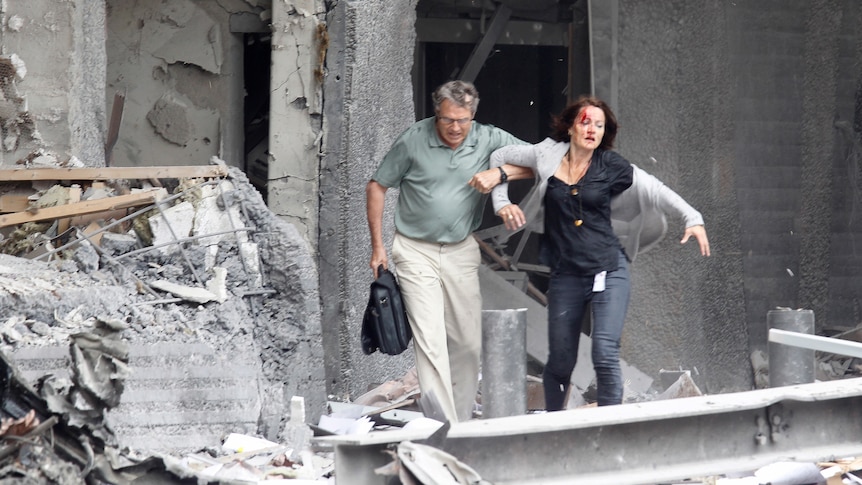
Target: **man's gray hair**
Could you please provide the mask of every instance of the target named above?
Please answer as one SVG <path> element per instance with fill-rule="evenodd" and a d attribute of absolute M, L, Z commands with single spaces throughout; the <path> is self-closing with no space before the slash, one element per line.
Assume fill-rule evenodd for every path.
<path fill-rule="evenodd" d="M 472 114 L 475 115 L 478 106 L 479 100 L 478 92 L 472 83 L 458 80 L 454 80 L 445 83 L 437 88 L 432 94 L 432 99 L 435 112 L 439 111 L 442 102 L 447 99 L 459 106 L 470 109 Z"/>

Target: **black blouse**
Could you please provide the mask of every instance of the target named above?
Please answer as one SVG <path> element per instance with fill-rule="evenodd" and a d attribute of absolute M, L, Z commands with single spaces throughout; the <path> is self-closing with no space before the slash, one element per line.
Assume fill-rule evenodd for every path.
<path fill-rule="evenodd" d="M 616 152 L 596 149 L 589 168 L 578 184 L 569 185 L 552 175 L 544 198 L 545 210 L 545 242 L 550 253 L 550 267 L 552 272 L 588 276 L 617 269 L 622 246 L 613 231 L 610 215 L 610 199 L 632 185 L 633 169 L 630 163 Z M 576 221 L 583 221 L 577 226 Z"/>

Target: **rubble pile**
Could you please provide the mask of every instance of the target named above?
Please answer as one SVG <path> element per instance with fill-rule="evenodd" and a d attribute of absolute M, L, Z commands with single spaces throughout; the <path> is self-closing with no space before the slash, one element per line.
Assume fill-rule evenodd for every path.
<path fill-rule="evenodd" d="M 0 181 L 0 265 L 0 353 L 21 377 L 19 389 L 4 392 L 2 416 L 13 431 L 22 427 L 17 423 L 35 409 L 36 416 L 23 423 L 28 433 L 54 418 L 60 422 L 40 431 L 15 452 L 0 453 L 0 482 L 18 475 L 23 454 L 46 457 L 55 453 L 49 435 L 62 433 L 61 424 L 84 457 L 70 460 L 77 472 L 65 481 L 27 467 L 34 483 L 76 483 L 93 474 L 95 461 L 110 460 L 102 474 L 117 473 L 126 477 L 98 478 L 106 483 L 130 483 L 135 473 L 162 473 L 169 477 L 195 477 L 197 483 L 226 481 L 227 469 L 248 467 L 248 455 L 221 448 L 230 433 L 285 443 L 280 452 L 255 456 L 258 479 L 287 478 L 326 479 L 325 456 L 302 461 L 303 447 L 281 441 L 292 434 L 290 396 L 301 396 L 314 414 L 325 408 L 316 269 L 305 242 L 293 226 L 274 216 L 241 171 L 216 163 L 201 167 L 71 168 L 4 170 Z M 180 457 L 204 453 L 211 462 L 206 472 L 187 461 Z M 11 405 L 25 388 L 31 397 L 18 407 Z M 15 441 L 4 437 L 3 446 Z M 182 483 L 167 478 L 162 483 Z"/>

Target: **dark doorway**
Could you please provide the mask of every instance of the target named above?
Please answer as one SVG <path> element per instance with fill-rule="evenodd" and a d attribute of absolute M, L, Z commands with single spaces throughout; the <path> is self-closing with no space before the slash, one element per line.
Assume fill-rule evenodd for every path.
<path fill-rule="evenodd" d="M 562 46 L 497 45 L 483 65 L 474 82 L 479 92 L 481 102 L 475 120 L 497 126 L 528 142 L 535 143 L 547 136 L 550 115 L 563 109 L 567 100 L 568 49 Z M 452 79 L 468 60 L 473 48 L 473 44 L 439 43 L 425 43 L 423 47 L 425 64 L 425 85 L 430 90 L 424 95 L 425 103 L 421 110 L 417 109 L 417 115 L 421 118 L 434 114 L 429 92 L 441 84 Z"/>
<path fill-rule="evenodd" d="M 561 111 L 572 96 L 572 85 L 575 95 L 588 91 L 589 56 L 586 42 L 586 11 L 581 2 L 559 2 L 540 11 L 513 10 L 502 33 L 485 59 L 473 81 L 479 91 L 480 101 L 476 117 L 477 122 L 495 125 L 530 143 L 539 142 L 548 135 L 551 116 Z M 432 0 L 420 0 L 417 10 L 417 44 L 414 80 L 417 119 L 434 115 L 430 93 L 442 83 L 459 77 L 482 36 L 495 11 L 471 8 L 469 2 L 445 3 Z M 525 240 L 519 252 L 521 262 L 537 265 L 538 259 L 538 237 L 532 235 Z M 511 257 L 521 243 L 522 232 L 503 243 L 487 240 L 491 248 L 502 255 Z M 510 182 L 509 192 L 513 202 L 519 203 L 533 186 L 532 180 Z M 492 205 L 487 202 L 479 232 L 500 225 L 501 221 L 494 213 Z M 541 291 L 546 291 L 547 275 L 530 271 L 529 280 Z"/>
<path fill-rule="evenodd" d="M 271 33 L 245 33 L 244 38 L 244 80 L 245 92 L 244 115 L 245 137 L 245 172 L 251 182 L 258 190 L 266 202 L 267 198 L 268 164 L 268 143 L 270 96 Z"/>

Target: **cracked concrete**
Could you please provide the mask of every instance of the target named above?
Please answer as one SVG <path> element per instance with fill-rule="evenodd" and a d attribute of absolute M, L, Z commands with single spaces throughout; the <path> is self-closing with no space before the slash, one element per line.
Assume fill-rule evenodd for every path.
<path fill-rule="evenodd" d="M 173 206 L 196 207 L 191 215 L 172 216 L 183 219 L 219 221 L 230 220 L 239 231 L 220 236 L 197 238 L 179 251 L 167 252 L 156 250 L 121 253 L 92 260 L 76 257 L 90 246 L 81 244 L 62 253 L 66 256 L 47 262 L 0 255 L 0 349 L 14 360 L 25 377 L 34 381 L 49 373 L 68 374 L 68 343 L 72 335 L 90 327 L 93 318 L 123 321 L 127 327 L 121 338 L 131 346 L 125 390 L 109 418 L 120 442 L 142 451 L 185 451 L 213 445 L 229 432 L 256 434 L 277 440 L 290 417 L 289 402 L 293 396 L 304 396 L 310 415 L 325 413 L 325 391 L 319 383 L 324 382 L 316 267 L 305 242 L 295 228 L 270 212 L 242 173 L 233 168 L 231 178 L 210 190 L 190 184 Z M 196 223 L 185 232 L 204 236 L 224 229 L 217 224 Z M 199 287 L 198 275 L 210 282 L 221 282 L 223 299 Z M 247 264 L 249 253 L 260 263 Z M 252 253 L 242 247 L 251 244 L 257 249 Z M 159 297 L 164 294 L 181 297 L 174 300 Z M 211 297 L 200 298 L 200 291 L 206 291 Z"/>

